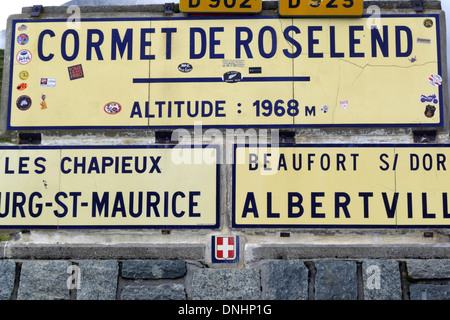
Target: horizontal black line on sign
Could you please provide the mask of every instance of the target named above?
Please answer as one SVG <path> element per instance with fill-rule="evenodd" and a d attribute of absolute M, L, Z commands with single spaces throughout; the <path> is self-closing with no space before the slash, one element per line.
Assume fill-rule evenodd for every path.
<path fill-rule="evenodd" d="M 134 78 L 132 83 L 184 83 L 207 82 L 224 82 L 223 78 L 215 77 L 197 77 L 193 78 Z M 286 81 L 309 82 L 311 78 L 307 76 L 297 77 L 293 77 L 288 76 L 284 77 L 246 77 L 240 80 L 240 82 L 282 82 Z"/>

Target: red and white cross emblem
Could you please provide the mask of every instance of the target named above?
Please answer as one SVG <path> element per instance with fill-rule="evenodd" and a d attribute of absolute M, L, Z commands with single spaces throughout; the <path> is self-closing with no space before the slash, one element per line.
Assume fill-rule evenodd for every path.
<path fill-rule="evenodd" d="M 237 259 L 238 251 L 238 240 L 237 236 L 215 236 L 213 242 L 213 251 L 214 257 L 217 262 L 221 261 L 225 262 L 225 261 L 229 262 L 233 261 Z"/>
<path fill-rule="evenodd" d="M 235 258 L 235 254 L 234 237 L 217 237 L 217 258 L 220 259 L 233 259 Z"/>

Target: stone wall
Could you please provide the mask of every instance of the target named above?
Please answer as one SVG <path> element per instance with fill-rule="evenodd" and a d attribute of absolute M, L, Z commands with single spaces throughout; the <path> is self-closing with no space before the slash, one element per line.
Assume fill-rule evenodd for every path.
<path fill-rule="evenodd" d="M 382 259 L 347 260 L 337 259 L 302 260 L 262 260 L 246 268 L 224 268 L 216 269 L 208 268 L 200 261 L 166 260 L 20 260 L 5 259 L 0 261 L 0 299 L 5 300 L 445 300 L 450 299 L 450 259 L 408 259 L 404 260 Z"/>

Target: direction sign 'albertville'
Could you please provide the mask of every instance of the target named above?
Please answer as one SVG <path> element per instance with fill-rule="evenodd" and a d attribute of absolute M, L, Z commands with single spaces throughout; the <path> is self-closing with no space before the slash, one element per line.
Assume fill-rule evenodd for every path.
<path fill-rule="evenodd" d="M 81 19 L 80 29 L 67 29 L 66 19 L 13 20 L 7 125 L 9 129 L 145 128 L 166 128 L 193 127 L 198 120 L 205 127 L 263 127 L 404 126 L 443 126 L 442 66 L 440 52 L 440 19 L 438 15 L 388 15 L 380 17 L 378 28 L 372 28 L 370 17 L 341 19 L 293 19 L 265 16 L 186 18 L 103 18 Z"/>

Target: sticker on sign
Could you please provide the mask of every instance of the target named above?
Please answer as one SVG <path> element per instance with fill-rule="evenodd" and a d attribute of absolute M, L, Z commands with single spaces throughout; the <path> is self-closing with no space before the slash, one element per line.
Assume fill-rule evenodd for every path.
<path fill-rule="evenodd" d="M 279 14 L 282 16 L 353 16 L 360 17 L 363 13 L 363 0 L 311 0 L 307 1 L 295 0 L 279 0 Z"/>

